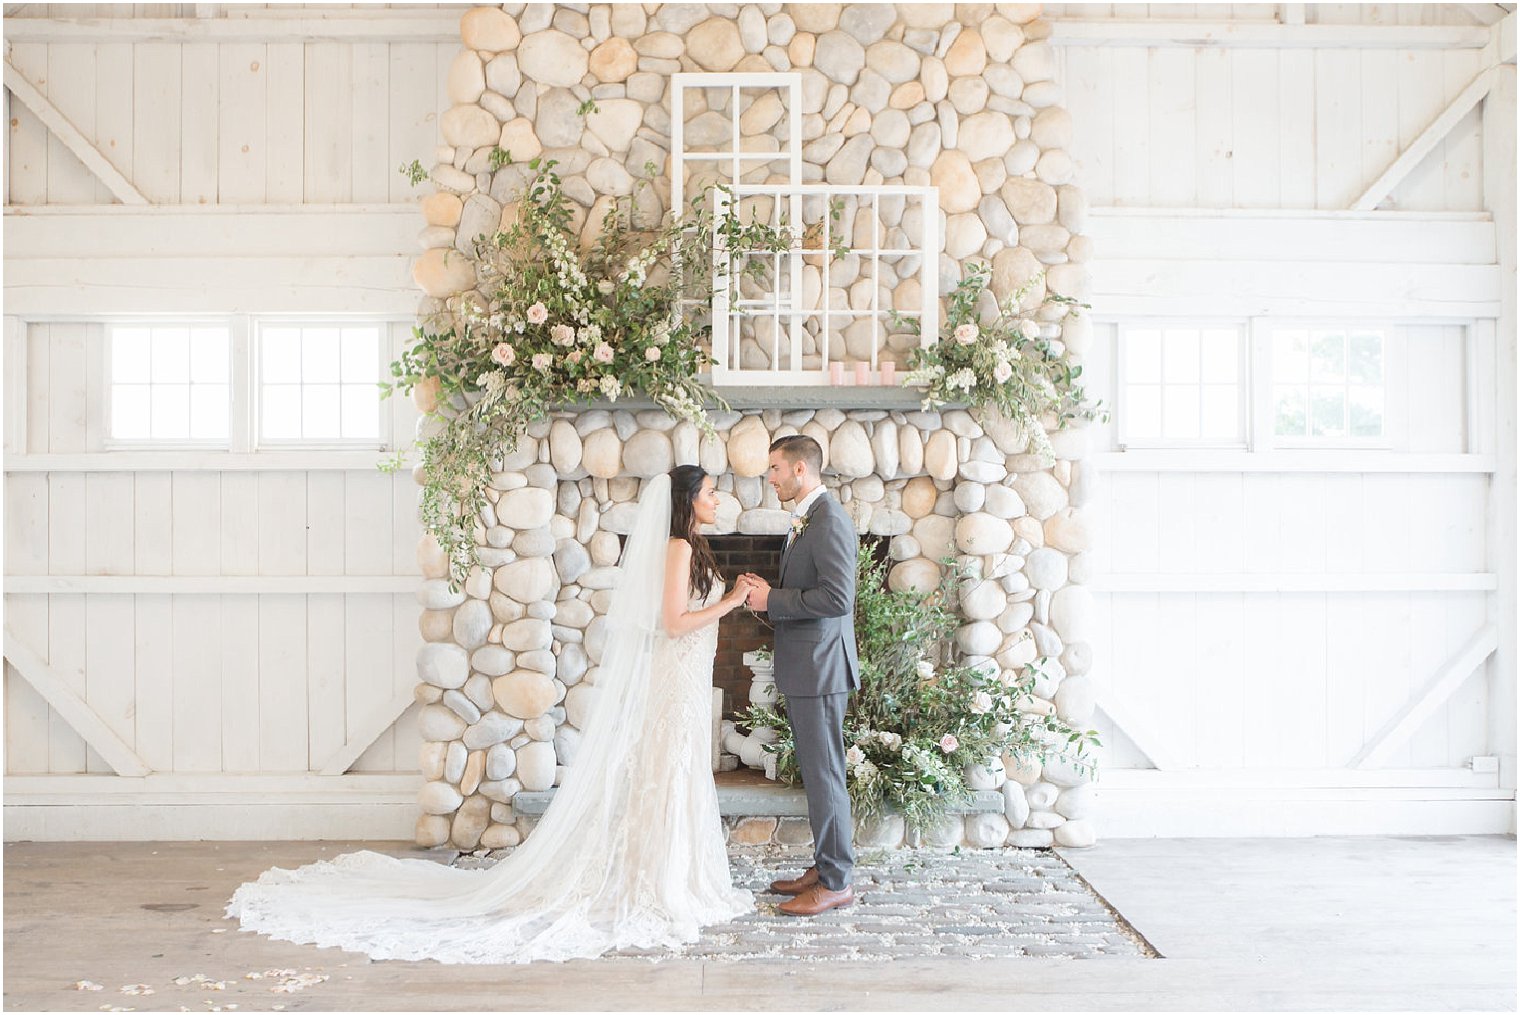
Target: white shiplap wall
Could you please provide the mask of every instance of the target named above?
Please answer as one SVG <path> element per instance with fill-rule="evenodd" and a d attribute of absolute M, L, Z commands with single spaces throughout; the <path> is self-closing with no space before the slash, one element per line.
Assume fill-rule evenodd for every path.
<path fill-rule="evenodd" d="M 1514 566 L 1494 552 L 1505 509 L 1513 513 L 1512 388 L 1465 388 L 1469 329 L 1485 381 L 1513 366 L 1513 303 L 1500 310 L 1512 220 L 1495 232 L 1482 213 L 1513 162 L 1513 77 L 1504 111 L 1472 110 L 1383 204 L 1406 218 L 1337 216 L 1478 72 L 1481 48 L 1058 45 L 1081 183 L 1095 206 L 1097 327 L 1089 389 L 1112 400 L 1116 326 L 1129 314 L 1250 318 L 1308 312 L 1397 318 L 1409 363 L 1409 426 L 1377 468 L 1305 466 L 1302 453 L 1278 468 L 1169 452 L 1139 461 L 1103 452 L 1097 677 L 1124 723 L 1101 720 L 1107 743 L 1103 834 L 1227 834 L 1508 828 L 1513 819 L 1514 653 L 1491 660 L 1373 773 L 1344 767 L 1478 626 L 1513 604 Z M 409 835 L 416 735 L 405 718 L 338 780 L 310 774 L 413 678 L 417 605 L 404 586 L 368 591 L 345 580 L 413 572 L 416 487 L 365 466 L 94 469 L 87 458 L 102 376 L 91 353 L 102 329 L 78 312 L 402 311 L 414 301 L 400 260 L 417 192 L 395 170 L 415 158 L 430 164 L 454 41 L 432 36 L 335 43 L 234 32 L 187 43 L 104 24 L 93 37 L 13 43 L 11 61 L 160 209 L 125 213 L 89 171 L 13 99 L 6 198 L 16 214 L 6 254 L 30 321 L 7 329 L 7 364 L 25 362 L 26 452 L 71 455 L 59 472 L 7 468 L 7 620 L 159 775 L 119 780 L 23 682 L 7 675 L 7 837 Z M 1055 18 L 1227 21 L 1260 26 L 1285 14 L 1281 5 L 1051 5 Z M 1306 5 L 1305 25 L 1473 26 L 1472 5 Z M 1497 574 L 1507 592 L 1361 589 L 1359 575 Z M 36 584 L 76 576 L 170 576 L 201 591 Z M 229 9 L 253 22 L 345 16 L 342 4 Z M 1500 781 L 1461 768 L 1474 754 L 1499 754 L 1510 767 Z M 132 18 L 188 17 L 190 5 L 133 5 Z M 89 17 L 83 9 L 27 4 L 21 17 Z M 160 236 L 146 261 L 132 256 L 132 231 Z M 1248 300 L 1218 282 L 1232 277 L 1261 284 Z M 1462 452 L 1499 457 L 1498 467 L 1451 463 Z M 458 13 L 396 5 L 397 19 Z M 410 433 L 409 406 L 394 402 L 396 434 Z M 1265 575 L 1288 590 L 1238 591 Z M 1165 756 L 1162 772 L 1124 730 Z M 273 592 L 228 584 L 290 580 Z M 1322 591 L 1330 579 L 1360 590 Z"/>

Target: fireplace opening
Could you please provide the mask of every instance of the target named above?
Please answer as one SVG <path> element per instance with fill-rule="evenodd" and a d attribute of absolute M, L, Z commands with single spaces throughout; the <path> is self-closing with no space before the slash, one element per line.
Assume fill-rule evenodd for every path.
<path fill-rule="evenodd" d="M 748 708 L 752 673 L 742 660 L 745 653 L 761 647 L 774 647 L 774 636 L 770 625 L 761 617 L 741 608 L 728 615 L 720 624 L 713 674 L 713 685 L 723 690 L 723 717 L 730 718 Z M 708 535 L 719 570 L 730 587 L 736 575 L 746 572 L 758 574 L 773 584 L 778 583 L 781 556 L 785 543 L 784 535 L 734 535 Z M 888 537 L 861 535 L 861 544 L 870 546 L 875 559 L 880 560 L 887 556 Z"/>

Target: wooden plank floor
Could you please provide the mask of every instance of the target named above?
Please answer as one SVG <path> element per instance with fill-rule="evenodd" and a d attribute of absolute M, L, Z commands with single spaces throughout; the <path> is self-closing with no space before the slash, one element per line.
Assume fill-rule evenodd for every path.
<path fill-rule="evenodd" d="M 403 1010 L 744 1010 L 843 1009 L 912 1010 L 1515 1010 L 1515 841 L 1507 837 L 1353 838 L 1290 840 L 1115 840 L 1063 855 L 1162 952 L 1163 959 L 898 960 L 889 964 L 619 960 L 506 968 L 383 961 L 241 934 L 220 912 L 233 887 L 272 865 L 291 866 L 354 848 L 353 843 L 19 843 L 5 847 L 4 1001 L 6 1010 L 99 1010 L 105 1004 L 140 1010 L 203 1010 L 235 1003 L 244 1011 Z M 326 974 L 330 979 L 293 994 L 270 993 L 268 980 L 244 980 L 244 974 L 275 969 Z M 170 982 L 199 973 L 228 983 L 224 992 Z M 117 988 L 134 983 L 152 984 L 153 996 L 122 995 Z M 77 992 L 70 985 L 83 978 L 105 985 L 102 992 Z"/>

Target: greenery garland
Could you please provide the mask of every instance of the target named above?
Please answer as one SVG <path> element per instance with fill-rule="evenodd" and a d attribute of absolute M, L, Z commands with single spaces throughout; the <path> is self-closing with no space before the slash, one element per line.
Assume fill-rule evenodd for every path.
<path fill-rule="evenodd" d="M 911 830 L 921 833 L 971 802 L 964 769 L 1004 756 L 1025 760 L 1062 759 L 1086 774 L 1095 768 L 1088 750 L 1101 744 L 1096 730 L 1080 730 L 1035 705 L 1035 686 L 1044 657 L 1017 672 L 964 664 L 954 646 L 954 633 L 962 621 L 955 609 L 957 591 L 979 580 L 947 557 L 941 585 L 929 593 L 890 590 L 886 581 L 889 562 L 876 560 L 871 546 L 862 544 L 859 555 L 855 626 L 861 672 L 861 690 L 853 695 L 845 724 L 847 783 L 855 815 L 867 820 L 900 813 Z M 798 777 L 795 745 L 784 707 L 751 706 L 739 719 L 749 727 L 774 729 L 778 737 L 764 748 L 777 756 L 777 776 L 790 784 Z"/>

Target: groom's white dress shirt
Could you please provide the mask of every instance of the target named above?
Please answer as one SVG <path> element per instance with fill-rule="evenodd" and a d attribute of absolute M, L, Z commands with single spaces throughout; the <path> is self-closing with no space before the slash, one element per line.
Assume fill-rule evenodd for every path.
<path fill-rule="evenodd" d="M 795 505 L 792 511 L 792 517 L 794 521 L 799 518 L 805 517 L 813 502 L 826 491 L 825 485 L 821 483 Z M 797 530 L 794 525 L 789 531 L 786 546 L 790 545 L 797 535 Z"/>

